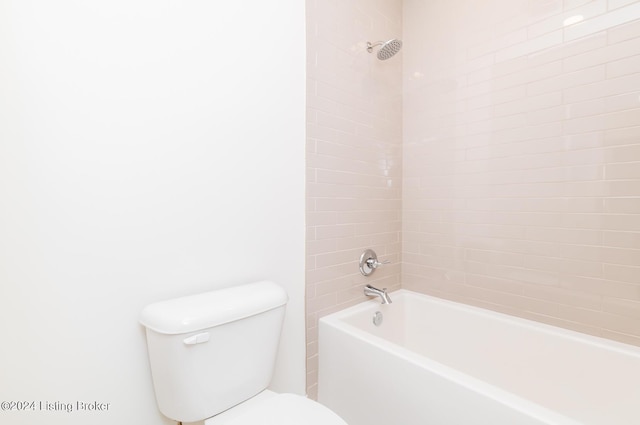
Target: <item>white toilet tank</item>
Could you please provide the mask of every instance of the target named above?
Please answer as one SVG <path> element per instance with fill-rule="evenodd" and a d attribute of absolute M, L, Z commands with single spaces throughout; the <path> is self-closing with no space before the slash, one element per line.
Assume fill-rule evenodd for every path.
<path fill-rule="evenodd" d="M 165 416 L 176 421 L 193 422 L 211 417 L 252 397 L 267 387 L 272 377 L 287 298 L 285 290 L 271 281 L 262 281 L 156 303 L 148 306 L 141 313 L 140 321 L 146 328 L 148 350 L 156 398 L 159 409 Z"/>

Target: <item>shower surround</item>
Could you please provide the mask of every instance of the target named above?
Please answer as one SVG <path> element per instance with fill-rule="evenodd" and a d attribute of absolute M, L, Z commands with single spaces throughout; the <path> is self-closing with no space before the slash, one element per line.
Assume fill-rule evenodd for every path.
<path fill-rule="evenodd" d="M 363 299 L 362 289 L 366 283 L 392 290 L 400 288 L 400 264 L 402 128 L 402 52 L 384 62 L 376 58 L 377 47 L 369 54 L 366 43 L 402 37 L 402 9 L 399 1 L 343 1 L 307 0 L 307 226 L 306 271 L 307 311 L 307 392 L 315 399 L 317 376 L 317 325 L 319 317 L 359 302 Z M 365 248 L 373 248 L 381 261 L 390 260 L 390 264 L 381 267 L 370 277 L 361 276 L 358 267 L 358 259 Z"/>
<path fill-rule="evenodd" d="M 308 393 L 315 397 L 317 361 L 317 318 L 366 298 L 360 292 L 365 283 L 426 293 L 614 340 L 640 345 L 640 66 L 640 2 L 624 0 L 535 0 L 450 1 L 398 0 L 331 2 L 307 1 L 308 46 L 307 343 Z M 357 274 L 357 260 L 361 250 L 371 245 L 394 265 L 379 270 L 368 280 Z M 366 42 L 401 37 L 404 50 L 384 63 L 366 54 Z"/>
<path fill-rule="evenodd" d="M 525 1 L 495 0 L 490 2 L 405 0 L 404 5 L 404 85 L 402 287 L 640 346 L 640 1 Z"/>

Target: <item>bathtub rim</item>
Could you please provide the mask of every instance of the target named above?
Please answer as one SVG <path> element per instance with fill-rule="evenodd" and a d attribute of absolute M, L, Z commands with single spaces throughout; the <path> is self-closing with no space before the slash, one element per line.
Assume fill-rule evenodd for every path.
<path fill-rule="evenodd" d="M 408 297 L 413 297 L 444 305 L 454 309 L 474 313 L 486 317 L 493 317 L 503 322 L 513 322 L 530 329 L 534 329 L 542 331 L 546 334 L 558 335 L 572 340 L 607 349 L 611 349 L 621 354 L 629 355 L 640 358 L 640 347 L 630 344 L 580 332 L 545 323 L 471 305 L 405 289 L 401 289 L 388 293 L 393 300 Z M 345 318 L 381 305 L 379 301 L 371 299 L 321 317 L 318 321 L 336 325 L 341 324 L 358 329 L 358 327 L 341 320 Z M 369 336 L 384 339 L 364 331 Z M 393 303 L 388 307 L 393 308 Z"/>

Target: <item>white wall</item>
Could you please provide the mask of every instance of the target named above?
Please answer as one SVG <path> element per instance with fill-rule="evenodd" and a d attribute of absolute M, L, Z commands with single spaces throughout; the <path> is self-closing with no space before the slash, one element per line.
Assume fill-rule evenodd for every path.
<path fill-rule="evenodd" d="M 282 283 L 291 297 L 274 389 L 304 393 L 304 367 L 304 1 L 282 0 L 277 8 L 270 2 L 243 2 L 115 0 L 111 2 L 23 0 L 19 2 L 0 0 L 0 336 L 0 400 L 65 402 L 92 401 L 111 403 L 108 412 L 90 412 L 32 411 L 0 412 L 0 422 L 30 424 L 171 424 L 158 413 L 153 396 L 143 330 L 137 321 L 141 308 L 156 301 L 265 278 Z"/>

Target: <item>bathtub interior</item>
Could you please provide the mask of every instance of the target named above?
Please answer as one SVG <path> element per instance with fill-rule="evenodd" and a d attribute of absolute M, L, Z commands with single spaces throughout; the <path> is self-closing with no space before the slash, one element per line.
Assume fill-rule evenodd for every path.
<path fill-rule="evenodd" d="M 386 343 L 391 342 L 401 349 L 417 354 L 539 405 L 585 423 L 628 423 L 628 418 L 640 418 L 640 349 L 583 334 L 407 291 L 402 290 L 392 293 L 393 304 L 385 306 L 370 302 L 336 314 L 336 319 L 356 333 L 363 332 Z M 372 319 L 374 311 L 381 311 L 384 319 L 380 326 L 374 326 Z"/>

